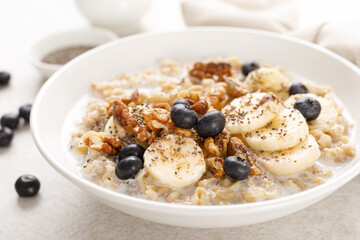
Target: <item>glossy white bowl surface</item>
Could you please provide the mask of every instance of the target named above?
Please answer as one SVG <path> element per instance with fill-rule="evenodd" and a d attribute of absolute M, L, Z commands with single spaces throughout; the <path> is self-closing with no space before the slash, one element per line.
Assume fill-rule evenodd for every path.
<path fill-rule="evenodd" d="M 79 10 L 93 25 L 110 29 L 115 32 L 121 36 L 128 35 L 132 33 L 139 32 L 140 24 L 141 19 L 146 12 L 150 7 L 152 3 L 152 0 L 108 0 L 104 1 L 94 0 L 74 0 Z"/>
<path fill-rule="evenodd" d="M 168 58 L 180 61 L 195 61 L 211 56 L 225 56 L 236 55 L 243 60 L 263 61 L 281 65 L 317 83 L 324 83 L 332 85 L 336 94 L 343 102 L 358 125 L 360 121 L 360 113 L 358 105 L 360 101 L 360 73 L 359 69 L 347 61 L 331 52 L 309 43 L 281 35 L 258 31 L 232 28 L 195 28 L 182 31 L 156 34 L 142 34 L 122 39 L 102 46 L 90 51 L 75 59 L 52 76 L 41 89 L 33 106 L 31 117 L 31 128 L 37 146 L 48 162 L 63 176 L 93 197 L 106 204 L 125 213 L 159 223 L 190 227 L 226 227 L 253 224 L 287 215 L 304 208 L 322 199 L 349 181 L 359 173 L 360 167 L 360 160 L 358 155 L 352 160 L 342 166 L 333 178 L 318 187 L 293 195 L 268 201 L 236 205 L 218 206 L 192 206 L 172 204 L 141 199 L 118 193 L 99 186 L 83 178 L 77 171 L 66 153 L 67 143 L 63 141 L 62 135 L 65 119 L 76 102 L 90 91 L 90 81 L 107 80 L 122 72 L 136 71 L 153 67 L 162 59 Z M 360 142 L 359 130 L 355 129 L 355 141 Z"/>

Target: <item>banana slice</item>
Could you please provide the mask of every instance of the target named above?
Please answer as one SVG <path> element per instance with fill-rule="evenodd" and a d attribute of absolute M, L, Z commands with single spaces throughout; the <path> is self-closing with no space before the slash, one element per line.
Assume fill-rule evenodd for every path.
<path fill-rule="evenodd" d="M 170 134 L 163 138 L 152 143 L 146 150 L 144 156 L 144 166 L 148 173 L 160 183 L 175 188 L 182 188 L 192 184 L 198 181 L 206 171 L 206 166 L 202 150 L 194 140 L 182 136 Z"/>
<path fill-rule="evenodd" d="M 258 161 L 264 166 L 266 170 L 277 176 L 287 176 L 295 174 L 304 170 L 314 165 L 315 161 L 320 157 L 321 153 L 318 145 L 315 139 L 311 134 L 306 139 L 295 147 L 280 151 L 274 152 L 263 152 L 258 155 Z"/>
<path fill-rule="evenodd" d="M 123 128 L 114 120 L 113 116 L 111 116 L 108 121 L 106 125 L 105 126 L 104 132 L 111 136 L 115 137 L 120 138 L 124 137 L 126 133 L 124 128 Z"/>
<path fill-rule="evenodd" d="M 251 131 L 259 128 L 263 127 L 273 119 L 284 108 L 280 100 L 276 98 L 277 97 L 270 93 L 262 93 L 259 92 L 255 93 L 249 93 L 239 98 L 234 99 L 233 101 L 222 110 L 225 115 L 226 119 L 226 126 L 227 130 L 234 134 L 238 134 Z"/>
<path fill-rule="evenodd" d="M 293 107 L 297 99 L 298 99 L 304 96 L 311 97 L 319 101 L 319 102 L 321 106 L 321 110 L 320 114 L 317 119 L 311 121 L 309 125 L 310 129 L 319 129 L 317 128 L 324 129 L 329 128 L 329 125 L 338 121 L 339 110 L 337 106 L 333 101 L 326 98 L 310 93 L 306 93 L 308 94 L 298 94 L 290 96 L 285 102 L 284 104 L 288 107 Z"/>
<path fill-rule="evenodd" d="M 242 135 L 247 145 L 256 150 L 270 151 L 274 151 L 286 149 L 297 145 L 300 141 L 305 140 L 309 133 L 309 129 L 305 119 L 299 111 L 295 109 L 284 109 L 278 116 L 271 121 L 264 127 L 250 132 L 244 133 Z"/>
<path fill-rule="evenodd" d="M 288 87 L 290 83 L 289 79 L 284 75 L 280 71 L 278 68 L 262 67 L 257 70 L 251 72 L 246 78 L 244 82 L 250 92 L 254 92 L 258 90 L 262 90 L 266 92 L 272 92 L 277 95 L 280 99 L 285 100 L 288 96 Z"/>

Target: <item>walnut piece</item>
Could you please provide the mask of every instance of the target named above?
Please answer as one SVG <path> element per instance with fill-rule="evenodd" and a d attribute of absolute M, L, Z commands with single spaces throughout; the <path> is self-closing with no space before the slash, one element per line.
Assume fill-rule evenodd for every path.
<path fill-rule="evenodd" d="M 282 103 L 280 104 L 284 105 L 280 99 L 274 94 L 270 92 L 271 93 L 267 93 L 260 101 L 260 105 L 264 105 L 266 103 L 270 101 L 277 103 Z"/>
<path fill-rule="evenodd" d="M 100 152 L 102 152 L 110 156 L 112 156 L 117 155 L 120 150 L 121 150 L 123 146 L 118 138 L 112 136 L 108 136 L 105 132 L 101 132 L 90 131 L 88 132 L 82 136 L 82 140 L 85 146 L 89 147 L 94 150 Z"/>
<path fill-rule="evenodd" d="M 134 128 L 137 126 L 137 122 L 135 118 L 131 114 L 129 109 L 125 103 L 118 101 L 113 101 L 113 115 L 117 123 L 124 128 L 127 132 L 131 132 L 133 128 Z"/>
<path fill-rule="evenodd" d="M 249 162 L 251 169 L 250 175 L 261 175 L 262 173 L 260 167 L 256 164 L 257 158 L 256 154 L 242 142 L 239 138 L 235 137 L 231 137 L 228 144 L 227 149 L 227 155 L 230 156 L 237 156 L 241 157 L 245 159 Z"/>
<path fill-rule="evenodd" d="M 224 81 L 225 77 L 228 77 L 232 75 L 231 70 L 231 65 L 227 63 L 220 62 L 218 63 L 214 63 L 212 62 L 208 63 L 196 62 L 193 67 L 194 68 L 189 71 L 189 76 L 197 78 L 201 80 L 205 78 L 214 78 L 214 76 L 217 76 L 217 80 L 221 82 Z"/>
<path fill-rule="evenodd" d="M 209 105 L 207 101 L 205 100 L 200 100 L 192 104 L 191 105 L 191 109 L 195 111 L 196 113 L 200 114 L 204 114 L 208 111 L 209 107 Z"/>
<path fill-rule="evenodd" d="M 224 132 L 220 134 L 213 139 L 212 137 L 206 138 L 204 144 L 205 149 L 212 155 L 219 157 L 225 155 L 225 154 L 227 151 L 227 146 L 229 142 L 231 135 L 229 132 L 225 131 Z"/>
<path fill-rule="evenodd" d="M 208 99 L 210 106 L 216 109 L 221 110 L 227 103 L 227 99 L 228 101 L 229 97 L 226 93 L 226 85 L 218 84 L 209 91 L 207 95 L 208 95 Z"/>
<path fill-rule="evenodd" d="M 205 158 L 208 166 L 215 171 L 214 176 L 216 178 L 222 178 L 225 174 L 225 173 L 223 169 L 223 159 L 218 157 L 208 157 L 210 158 Z"/>
<path fill-rule="evenodd" d="M 170 107 L 169 103 L 158 103 L 154 105 L 153 108 L 161 108 L 167 110 L 169 113 L 171 110 L 171 105 Z"/>
<path fill-rule="evenodd" d="M 143 112 L 144 119 L 149 129 L 153 130 L 157 130 L 163 128 L 165 128 L 165 124 L 169 121 L 170 117 L 169 112 L 163 109 L 159 108 L 155 109 L 149 109 Z"/>
<path fill-rule="evenodd" d="M 149 128 L 147 125 L 141 125 L 143 126 L 135 127 L 133 130 L 133 132 L 135 136 L 137 141 L 141 142 L 145 142 L 146 140 L 150 145 L 155 140 L 159 131 L 154 131 L 150 129 Z"/>
<path fill-rule="evenodd" d="M 132 102 L 136 103 L 140 95 L 138 89 L 136 89 L 132 94 L 130 98 L 126 98 L 122 99 L 122 102 L 126 104 L 127 105 L 131 102 Z"/>
<path fill-rule="evenodd" d="M 238 83 L 231 79 L 226 79 L 225 81 L 227 84 L 227 92 L 231 97 L 236 98 L 240 97 L 248 93 L 248 91 L 245 86 L 242 85 Z"/>

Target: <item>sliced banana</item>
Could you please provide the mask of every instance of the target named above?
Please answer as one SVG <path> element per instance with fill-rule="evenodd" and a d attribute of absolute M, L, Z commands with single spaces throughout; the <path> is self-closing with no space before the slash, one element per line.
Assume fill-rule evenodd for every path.
<path fill-rule="evenodd" d="M 277 115 L 278 116 L 271 121 L 264 127 L 250 132 L 244 133 L 242 135 L 247 145 L 256 150 L 269 151 L 274 151 L 281 150 L 293 147 L 306 138 L 309 133 L 309 129 L 305 119 L 299 111 L 295 109 L 285 109 Z"/>
<path fill-rule="evenodd" d="M 254 92 L 260 90 L 267 92 L 272 92 L 277 95 L 280 99 L 285 100 L 288 96 L 288 88 L 290 81 L 278 68 L 268 67 L 262 67 L 257 70 L 251 72 L 246 78 L 244 82 L 250 92 Z"/>
<path fill-rule="evenodd" d="M 265 126 L 269 122 L 284 108 L 281 102 L 272 95 L 271 94 L 256 92 L 258 93 L 249 93 L 239 98 L 234 99 L 233 101 L 222 110 L 225 115 L 226 119 L 226 126 L 227 130 L 234 134 L 238 134 L 251 131 Z"/>
<path fill-rule="evenodd" d="M 155 178 L 155 180 L 164 185 L 176 188 L 182 188 L 192 184 L 198 181 L 206 171 L 206 166 L 202 150 L 196 142 L 190 138 L 188 138 L 178 135 L 171 134 L 153 143 L 146 149 L 144 156 L 144 164 L 145 168 L 150 175 Z"/>
<path fill-rule="evenodd" d="M 319 102 L 321 106 L 321 110 L 320 114 L 317 119 L 311 121 L 309 125 L 311 130 L 312 129 L 316 129 L 320 128 L 321 129 L 326 128 L 330 125 L 337 122 L 339 113 L 339 109 L 333 101 L 326 98 L 310 93 L 306 93 L 308 94 L 298 94 L 290 96 L 285 102 L 284 104 L 288 107 L 293 107 L 297 99 L 298 99 L 305 96 L 314 98 L 315 99 Z"/>
<path fill-rule="evenodd" d="M 258 155 L 258 161 L 264 166 L 266 170 L 277 176 L 287 176 L 295 174 L 304 170 L 314 165 L 315 161 L 320 157 L 321 153 L 318 145 L 315 139 L 311 134 L 306 139 L 294 147 L 285 150 L 273 152 L 263 152 Z"/>
<path fill-rule="evenodd" d="M 123 128 L 114 120 L 113 116 L 111 116 L 108 121 L 106 125 L 105 126 L 104 132 L 111 136 L 115 137 L 120 138 L 124 137 L 126 133 L 124 128 Z"/>

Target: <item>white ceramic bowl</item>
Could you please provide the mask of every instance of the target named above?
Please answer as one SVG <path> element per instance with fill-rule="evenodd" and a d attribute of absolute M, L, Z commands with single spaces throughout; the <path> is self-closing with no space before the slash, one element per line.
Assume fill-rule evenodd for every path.
<path fill-rule="evenodd" d="M 27 52 L 28 58 L 32 65 L 38 69 L 46 79 L 50 76 L 64 65 L 50 64 L 42 62 L 43 57 L 52 52 L 59 49 L 74 46 L 80 45 L 91 46 L 97 46 L 108 42 L 114 40 L 118 38 L 116 34 L 108 30 L 100 28 L 80 28 L 57 32 L 50 34 L 37 40 L 29 46 Z"/>
<path fill-rule="evenodd" d="M 31 128 L 36 144 L 43 155 L 52 166 L 63 176 L 93 197 L 106 204 L 125 213 L 159 223 L 190 227 L 225 227 L 245 225 L 269 220 L 284 216 L 304 208 L 322 199 L 356 176 L 360 170 L 360 163 L 359 154 L 352 160 L 342 166 L 334 177 L 325 183 L 312 189 L 289 196 L 268 201 L 236 205 L 218 206 L 192 206 L 172 204 L 145 200 L 114 192 L 84 179 L 77 171 L 72 163 L 71 157 L 67 152 L 67 143 L 62 140 L 63 129 L 65 119 L 76 102 L 90 91 L 90 82 L 96 80 L 107 80 L 119 73 L 127 71 L 136 71 L 154 66 L 160 59 L 169 58 L 182 61 L 192 61 L 202 59 L 208 56 L 221 56 L 237 55 L 240 59 L 249 60 L 259 60 L 281 65 L 317 83 L 326 83 L 332 85 L 336 94 L 343 102 L 351 113 L 358 125 L 360 121 L 360 112 L 358 106 L 360 99 L 360 73 L 359 69 L 347 61 L 331 52 L 310 43 L 276 34 L 252 30 L 229 28 L 195 28 L 182 31 L 157 34 L 142 34 L 122 39 L 102 46 L 88 52 L 74 60 L 52 76 L 40 91 L 33 106 L 31 117 Z M 356 129 L 356 142 L 360 141 L 359 129 Z"/>
<path fill-rule="evenodd" d="M 118 34 L 122 36 L 134 33 L 139 31 L 140 25 L 140 21 L 142 17 L 149 8 L 151 6 L 152 0 L 108 0 L 104 1 L 94 0 L 75 0 L 77 6 L 79 10 L 93 25 L 103 27 L 110 29 Z"/>

